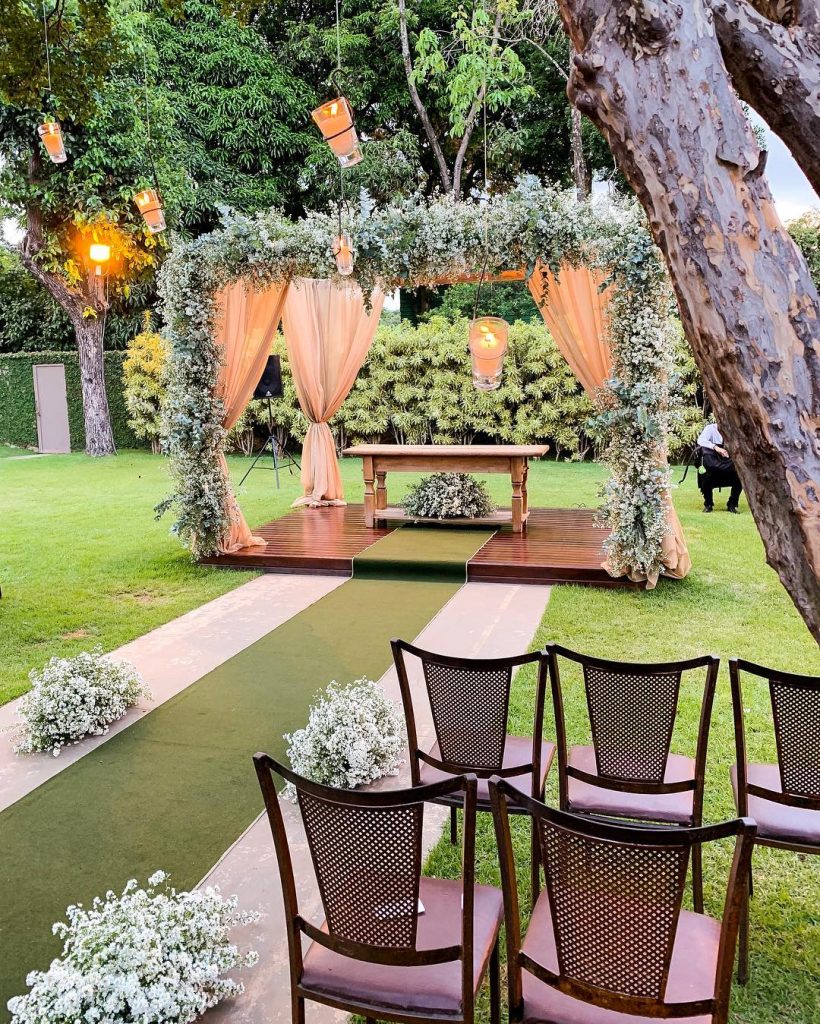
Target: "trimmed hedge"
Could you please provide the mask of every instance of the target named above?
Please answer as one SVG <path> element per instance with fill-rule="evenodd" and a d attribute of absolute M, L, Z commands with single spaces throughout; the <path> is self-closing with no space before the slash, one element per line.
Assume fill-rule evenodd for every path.
<path fill-rule="evenodd" d="M 77 351 L 59 352 L 45 352 L 0 354 L 0 443 L 36 449 L 38 442 L 34 390 L 33 365 L 40 363 L 64 363 L 65 370 L 71 443 L 72 450 L 83 450 L 85 446 L 83 407 Z M 128 425 L 128 415 L 123 396 L 122 370 L 125 352 L 106 352 L 104 356 L 107 391 L 115 443 L 122 448 L 144 447 L 145 443 L 137 439 Z"/>

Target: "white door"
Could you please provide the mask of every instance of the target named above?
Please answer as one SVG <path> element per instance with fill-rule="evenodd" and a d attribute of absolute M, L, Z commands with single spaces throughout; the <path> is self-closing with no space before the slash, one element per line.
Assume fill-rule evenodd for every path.
<path fill-rule="evenodd" d="M 71 449 L 68 410 L 64 364 L 36 364 L 33 368 L 39 451 L 43 453 L 69 453 Z"/>

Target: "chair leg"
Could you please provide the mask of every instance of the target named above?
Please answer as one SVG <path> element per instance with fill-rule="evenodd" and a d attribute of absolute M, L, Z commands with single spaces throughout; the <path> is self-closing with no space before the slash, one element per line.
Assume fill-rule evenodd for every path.
<path fill-rule="evenodd" d="M 739 984 L 743 985 L 747 984 L 749 976 L 749 946 L 751 899 L 753 888 L 751 871 L 750 867 L 748 890 L 742 903 L 739 927 L 738 950 L 738 968 L 737 977 Z"/>
<path fill-rule="evenodd" d="M 305 1024 L 305 1002 L 304 998 L 293 996 L 292 999 L 292 1024 Z"/>
<path fill-rule="evenodd" d="M 700 844 L 694 844 L 692 848 L 692 881 L 693 903 L 694 909 L 696 913 L 704 913 L 703 887 L 702 854 L 702 849 Z"/>
<path fill-rule="evenodd" d="M 490 1024 L 500 1024 L 501 1018 L 501 994 L 500 990 L 501 984 L 500 971 L 499 940 L 497 937 L 491 956 L 489 968 L 490 994 Z"/>
<path fill-rule="evenodd" d="M 531 818 L 531 906 L 533 909 L 540 893 L 540 850 L 536 822 L 534 818 Z"/>
<path fill-rule="evenodd" d="M 450 808 L 450 841 L 452 845 L 457 845 L 458 840 L 457 827 L 457 808 L 454 806 Z"/>

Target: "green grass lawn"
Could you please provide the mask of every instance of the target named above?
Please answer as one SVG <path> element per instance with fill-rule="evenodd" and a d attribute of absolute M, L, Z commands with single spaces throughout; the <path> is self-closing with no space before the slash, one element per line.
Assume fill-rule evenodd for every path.
<path fill-rule="evenodd" d="M 71 654 L 98 644 L 109 650 L 245 582 L 252 574 L 197 567 L 169 531 L 172 519 L 155 522 L 152 509 L 169 488 L 164 459 L 140 452 L 122 452 L 117 458 L 94 460 L 81 455 L 15 459 L 20 453 L 0 446 L 0 703 L 27 689 L 27 673 L 55 654 Z M 662 582 L 654 593 L 555 587 L 534 647 L 552 640 L 605 657 L 644 660 L 676 659 L 711 651 L 725 659 L 734 654 L 792 670 L 820 674 L 818 649 L 764 558 L 762 546 L 744 500 L 741 515 L 703 514 L 692 474 L 675 498 L 693 559 L 693 573 L 683 582 Z M 786 852 L 757 851 L 752 931 L 752 977 L 747 989 L 735 992 L 732 1020 L 745 1024 L 820 1023 L 820 857 L 802 859 Z M 534 505 L 595 506 L 600 467 L 546 462 L 532 466 L 529 491 Z M 728 775 L 733 749 L 728 680 L 724 664 L 716 699 L 708 773 L 706 819 L 719 820 L 733 814 Z M 251 525 L 283 514 L 299 492 L 298 475 L 282 472 L 282 490 L 274 491 L 272 472 L 255 471 L 240 492 L 240 502 Z M 773 759 L 774 747 L 765 729 L 767 696 L 761 689 L 747 688 L 751 756 Z M 681 726 L 674 740 L 675 749 L 691 749 L 698 716 L 695 687 L 683 693 Z M 533 679 L 523 673 L 516 681 L 514 725 L 520 732 L 529 729 Z M 717 912 L 728 853 L 723 849 L 706 860 L 707 898 Z M 483 820 L 479 837 L 482 881 L 497 882 L 496 856 L 489 823 Z M 578 679 L 570 676 L 568 710 L 572 738 L 582 739 L 582 698 Z M 457 860 L 446 841 L 434 853 L 429 869 L 446 874 L 457 873 Z M 349 500 L 360 501 L 362 490 L 359 463 L 342 464 Z M 488 480 L 495 498 L 506 500 L 508 484 L 499 477 Z M 412 477 L 396 477 L 390 500 L 400 497 Z M 230 465 L 236 482 L 249 463 L 234 457 Z M 521 862 L 524 886 L 527 878 L 523 842 Z"/>

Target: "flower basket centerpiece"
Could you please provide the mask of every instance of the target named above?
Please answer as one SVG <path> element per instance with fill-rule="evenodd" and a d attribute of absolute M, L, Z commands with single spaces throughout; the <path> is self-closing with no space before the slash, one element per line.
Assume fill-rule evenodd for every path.
<path fill-rule="evenodd" d="M 386 696 L 378 684 L 363 678 L 344 686 L 331 682 L 310 708 L 307 726 L 284 737 L 288 744 L 287 751 L 293 770 L 304 777 L 325 785 L 341 788 L 352 788 L 388 775 L 396 776 L 402 761 L 399 755 L 404 742 L 402 721 L 394 704 Z"/>
<path fill-rule="evenodd" d="M 454 519 L 475 519 L 490 517 L 496 510 L 485 485 L 470 474 L 455 472 L 440 472 L 424 478 L 409 491 L 402 504 L 407 518 Z"/>
<path fill-rule="evenodd" d="M 104 657 L 100 648 L 69 658 L 52 658 L 41 671 L 31 671 L 32 689 L 21 700 L 19 714 L 22 720 L 22 740 L 15 750 L 20 754 L 51 751 L 56 757 L 64 746 L 78 742 L 86 736 L 99 736 L 107 733 L 111 724 L 122 718 L 141 696 L 150 696 L 134 666 L 124 662 L 116 662 Z"/>
<path fill-rule="evenodd" d="M 149 878 L 147 888 L 139 888 L 135 880 L 128 882 L 120 896 L 111 891 L 85 908 L 80 905 L 68 907 L 67 921 L 55 924 L 53 931 L 63 942 L 62 954 L 44 971 L 34 970 L 27 976 L 28 993 L 8 1001 L 13 1024 L 78 1024 L 85 1021 L 112 1024 L 189 1024 L 226 998 L 241 994 L 244 986 L 227 973 L 257 963 L 256 952 L 241 953 L 229 936 L 234 926 L 252 923 L 260 916 L 256 913 L 238 913 L 236 897 L 223 898 L 215 887 L 180 893 L 168 885 L 166 873 L 159 871 Z"/>

